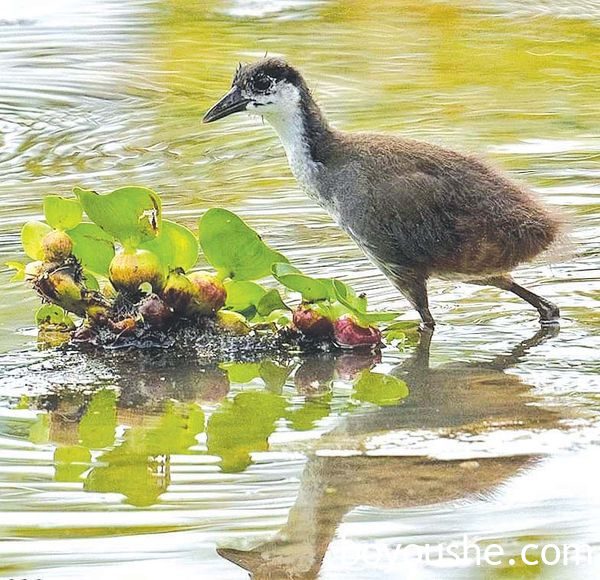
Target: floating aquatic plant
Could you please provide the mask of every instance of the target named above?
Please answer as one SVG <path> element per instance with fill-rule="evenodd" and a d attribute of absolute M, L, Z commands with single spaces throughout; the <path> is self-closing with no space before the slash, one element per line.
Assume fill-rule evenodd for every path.
<path fill-rule="evenodd" d="M 347 347 L 378 345 L 382 334 L 374 325 L 395 319 L 396 312 L 368 312 L 366 296 L 355 292 L 349 285 L 338 279 L 310 277 L 288 262 L 286 257 L 268 246 L 257 233 L 235 214 L 223 208 L 210 208 L 200 218 L 198 235 L 185 226 L 163 218 L 161 200 L 157 193 L 147 188 L 130 186 L 102 194 L 76 187 L 71 198 L 48 194 L 43 201 L 45 220 L 24 223 L 21 236 L 24 252 L 32 260 L 28 263 L 14 262 L 7 263 L 16 271 L 14 279 L 30 283 L 45 303 L 35 316 L 41 329 L 61 330 L 78 340 L 89 341 L 106 329 L 119 337 L 158 330 L 168 332 L 171 327 L 185 325 L 202 328 L 203 321 L 211 319 L 222 332 L 244 335 L 254 330 L 277 332 L 284 326 L 307 336 Z M 195 271 L 201 253 L 214 271 Z M 301 301 L 294 306 L 286 302 L 297 295 Z M 81 319 L 77 326 L 73 317 Z"/>

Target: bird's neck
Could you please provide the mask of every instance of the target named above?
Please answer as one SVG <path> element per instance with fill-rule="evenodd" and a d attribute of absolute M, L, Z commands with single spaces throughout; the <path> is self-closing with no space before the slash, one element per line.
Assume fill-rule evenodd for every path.
<path fill-rule="evenodd" d="M 265 116 L 266 120 L 271 124 L 279 136 L 288 158 L 289 164 L 293 174 L 307 192 L 314 197 L 318 197 L 317 184 L 317 177 L 325 162 L 328 145 L 332 137 L 333 132 L 323 114 L 309 93 L 302 93 L 296 100 L 292 101 L 283 109 Z"/>

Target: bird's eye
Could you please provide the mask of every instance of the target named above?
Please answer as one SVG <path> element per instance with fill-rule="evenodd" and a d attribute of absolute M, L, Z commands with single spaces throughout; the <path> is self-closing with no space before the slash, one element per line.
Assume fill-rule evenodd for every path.
<path fill-rule="evenodd" d="M 261 75 L 253 78 L 253 87 L 256 91 L 263 92 L 267 91 L 271 86 L 271 79 L 265 75 Z"/>

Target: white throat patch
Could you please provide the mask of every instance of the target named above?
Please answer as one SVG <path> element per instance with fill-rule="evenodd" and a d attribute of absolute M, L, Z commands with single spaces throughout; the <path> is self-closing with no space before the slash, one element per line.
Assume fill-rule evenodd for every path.
<path fill-rule="evenodd" d="M 310 197 L 318 199 L 317 180 L 319 165 L 312 160 L 310 153 L 310 146 L 306 137 L 301 106 L 301 98 L 298 89 L 293 85 L 286 83 L 280 83 L 276 90 L 270 95 L 264 95 L 265 105 L 248 107 L 249 113 L 263 116 L 275 130 L 278 134 L 286 153 L 291 171 L 301 186 Z"/>

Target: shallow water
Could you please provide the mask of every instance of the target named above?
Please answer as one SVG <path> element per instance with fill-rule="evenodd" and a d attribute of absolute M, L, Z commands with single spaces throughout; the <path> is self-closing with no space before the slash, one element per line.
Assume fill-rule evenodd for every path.
<path fill-rule="evenodd" d="M 576 256 L 553 264 L 538 262 L 520 269 L 519 280 L 559 304 L 564 315 L 560 333 L 539 333 L 535 313 L 516 299 L 490 288 L 432 282 L 431 295 L 438 326 L 431 345 L 387 347 L 380 357 L 353 356 L 268 361 L 246 366 L 177 364 L 162 356 L 86 355 L 37 349 L 31 320 L 37 298 L 0 272 L 0 578 L 158 578 L 175 573 L 181 578 L 245 578 L 244 566 L 261 578 L 524 578 L 598 578 L 600 558 L 578 566 L 509 564 L 525 543 L 588 544 L 595 555 L 600 540 L 598 347 L 600 152 L 598 93 L 599 84 L 600 10 L 596 2 L 581 0 L 404 2 L 241 1 L 33 1 L 0 3 L 0 246 L 2 261 L 20 258 L 19 227 L 41 213 L 40 196 L 82 184 L 105 191 L 136 181 L 163 193 L 166 212 L 192 227 L 205 208 L 216 204 L 238 212 L 305 271 L 335 274 L 367 292 L 375 305 L 406 310 L 405 319 L 416 323 L 415 314 L 324 213 L 298 191 L 272 130 L 242 116 L 206 127 L 199 122 L 204 111 L 227 87 L 236 62 L 282 53 L 302 67 L 333 122 L 343 128 L 401 133 L 484 155 L 571 215 Z M 458 542 L 465 535 L 506 549 L 500 566 L 477 566 L 473 559 L 392 559 L 396 545 Z"/>

